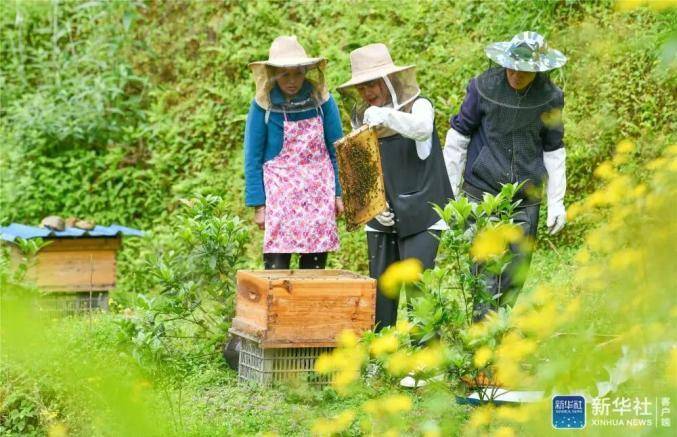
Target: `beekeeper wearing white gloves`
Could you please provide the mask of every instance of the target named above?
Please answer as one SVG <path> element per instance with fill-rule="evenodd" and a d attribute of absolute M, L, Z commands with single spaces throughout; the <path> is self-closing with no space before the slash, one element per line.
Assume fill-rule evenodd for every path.
<path fill-rule="evenodd" d="M 441 146 L 434 124 L 434 110 L 431 102 L 420 94 L 413 65 L 399 66 L 394 64 L 385 44 L 371 44 L 355 50 L 350 54 L 352 79 L 337 88 L 349 106 L 353 129 L 366 124 L 377 128 L 388 210 L 380 214 L 366 226 L 368 244 L 370 276 L 378 279 L 391 263 L 408 258 L 418 258 L 426 269 L 434 267 L 439 242 L 437 238 L 446 225 L 432 208 L 432 204 L 445 205 L 453 196 L 444 164 Z M 379 289 L 376 304 L 376 330 L 396 324 L 398 300 L 383 295 Z"/>
<path fill-rule="evenodd" d="M 561 113 L 564 102 L 563 93 L 548 77 L 547 72 L 565 65 L 566 57 L 560 52 L 549 47 L 542 36 L 534 32 L 521 32 L 510 41 L 491 44 L 485 50 L 488 57 L 499 65 L 470 80 L 467 93 L 458 113 L 451 118 L 444 149 L 445 162 L 454 194 L 466 196 L 471 202 L 480 202 L 485 193 L 497 194 L 505 183 L 525 183 L 516 197 L 522 200 L 515 213 L 514 222 L 522 227 L 526 236 L 536 240 L 540 204 L 544 190 L 547 197 L 547 226 L 551 236 L 560 231 L 566 223 L 566 213 L 563 201 L 566 188 L 564 135 Z M 511 246 L 515 256 L 501 278 L 495 277 L 487 284 L 500 306 L 513 304 L 523 285 L 531 258 L 531 250 Z M 480 320 L 491 307 L 476 297 L 475 304 L 475 319 Z"/>

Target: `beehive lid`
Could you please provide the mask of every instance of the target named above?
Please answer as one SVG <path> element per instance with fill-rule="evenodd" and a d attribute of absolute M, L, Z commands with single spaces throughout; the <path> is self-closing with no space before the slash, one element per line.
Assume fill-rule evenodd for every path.
<path fill-rule="evenodd" d="M 13 223 L 5 227 L 0 227 L 0 240 L 13 242 L 18 238 L 26 239 L 37 238 L 85 238 L 92 237 L 96 238 L 103 237 L 114 238 L 121 235 L 126 236 L 142 236 L 143 232 L 139 230 L 118 225 L 102 226 L 97 225 L 92 230 L 87 230 L 71 227 L 67 227 L 62 231 L 57 231 L 42 227 L 25 225 L 16 223 Z"/>
<path fill-rule="evenodd" d="M 308 280 L 339 281 L 352 281 L 356 280 L 360 281 L 367 280 L 372 281 L 369 277 L 345 270 L 321 269 L 292 269 L 290 270 L 241 270 L 237 273 L 250 274 L 260 279 L 270 281 L 293 280 L 299 280 L 303 281 Z"/>
<path fill-rule="evenodd" d="M 345 216 L 348 230 L 353 230 L 366 223 L 387 208 L 378 141 L 377 135 L 372 128 L 364 126 L 347 135 L 335 143 L 339 170 L 339 178 L 343 191 L 343 199 L 345 207 Z"/>

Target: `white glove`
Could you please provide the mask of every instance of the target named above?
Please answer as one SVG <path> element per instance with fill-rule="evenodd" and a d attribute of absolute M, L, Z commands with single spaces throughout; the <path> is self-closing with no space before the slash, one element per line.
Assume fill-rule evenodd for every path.
<path fill-rule="evenodd" d="M 371 127 L 377 126 L 384 125 L 388 119 L 389 115 L 395 109 L 386 107 L 371 106 L 365 110 L 363 118 L 363 122 Z"/>
<path fill-rule="evenodd" d="M 467 152 L 467 148 L 471 138 L 462 135 L 451 127 L 447 133 L 443 153 L 447 172 L 454 196 L 458 198 L 461 188 L 462 182 L 462 178 L 465 168 Z"/>
<path fill-rule="evenodd" d="M 563 229 L 566 223 L 566 211 L 563 201 L 566 189 L 566 153 L 564 147 L 554 151 L 548 152 L 544 152 L 543 157 L 546 170 L 548 174 L 547 191 L 547 223 L 549 234 L 554 235 Z"/>
<path fill-rule="evenodd" d="M 375 216 L 375 219 L 382 225 L 388 227 L 393 226 L 395 223 L 394 217 L 395 218 L 394 214 L 388 205 L 388 208 L 383 212 Z"/>

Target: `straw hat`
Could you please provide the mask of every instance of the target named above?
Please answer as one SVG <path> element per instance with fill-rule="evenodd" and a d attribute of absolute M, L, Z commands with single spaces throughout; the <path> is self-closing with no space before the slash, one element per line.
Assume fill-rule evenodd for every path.
<path fill-rule="evenodd" d="M 273 42 L 269 50 L 269 59 L 250 63 L 249 66 L 252 70 L 256 87 L 255 101 L 264 109 L 269 109 L 271 105 L 269 93 L 274 85 L 274 79 L 271 67 L 307 67 L 306 70 L 316 71 L 315 80 L 311 80 L 307 75 L 306 79 L 313 84 L 313 94 L 321 104 L 329 98 L 329 91 L 324 79 L 323 71 L 327 63 L 327 59 L 323 57 L 309 57 L 304 49 L 299 43 L 296 36 L 291 36 L 279 36 Z"/>
<path fill-rule="evenodd" d="M 542 35 L 531 31 L 526 31 L 515 35 L 510 42 L 497 42 L 486 47 L 485 52 L 488 57 L 502 66 L 516 71 L 537 72 L 545 72 L 562 66 L 567 62 L 567 58 L 559 51 L 548 47 L 547 43 Z"/>
<path fill-rule="evenodd" d="M 273 42 L 269 50 L 269 56 L 268 60 L 256 61 L 249 64 L 250 67 L 261 65 L 265 65 L 277 67 L 289 67 L 313 65 L 326 60 L 326 58 L 320 57 L 309 57 L 304 49 L 297 40 L 297 36 L 279 36 Z"/>
<path fill-rule="evenodd" d="M 351 52 L 350 57 L 352 78 L 349 81 L 339 86 L 338 89 L 346 88 L 386 76 L 390 74 L 400 72 L 414 68 L 414 65 L 402 66 L 395 65 L 390 55 L 388 48 L 383 43 L 375 43 L 359 48 Z"/>

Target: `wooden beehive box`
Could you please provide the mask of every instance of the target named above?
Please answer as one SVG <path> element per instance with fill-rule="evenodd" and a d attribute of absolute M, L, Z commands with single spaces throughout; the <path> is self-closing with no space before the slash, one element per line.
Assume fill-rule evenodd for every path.
<path fill-rule="evenodd" d="M 373 328 L 376 291 L 376 280 L 344 270 L 249 270 L 237 272 L 236 315 L 232 323 L 232 331 L 239 335 L 257 340 L 262 348 L 313 347 L 333 347 L 338 334 L 347 329 L 359 333 Z"/>
<path fill-rule="evenodd" d="M 121 246 L 122 236 L 141 236 L 144 232 L 115 224 L 108 226 L 96 226 L 92 229 L 86 230 L 70 227 L 60 231 L 17 223 L 13 223 L 8 226 L 0 228 L 0 243 L 9 247 L 12 264 L 16 267 L 21 264 L 27 264 L 26 278 L 45 291 L 72 292 L 107 291 L 115 287 L 116 265 L 116 255 Z M 20 240 L 28 240 L 38 238 L 50 243 L 43 247 L 26 263 L 24 255 L 20 252 Z"/>
<path fill-rule="evenodd" d="M 99 238 L 55 239 L 45 239 L 51 242 L 39 251 L 29 265 L 26 278 L 45 291 L 64 291 L 81 292 L 110 290 L 115 287 L 116 267 L 116 254 L 121 245 L 121 238 Z M 13 265 L 19 264 L 23 257 L 18 248 L 10 246 Z"/>

